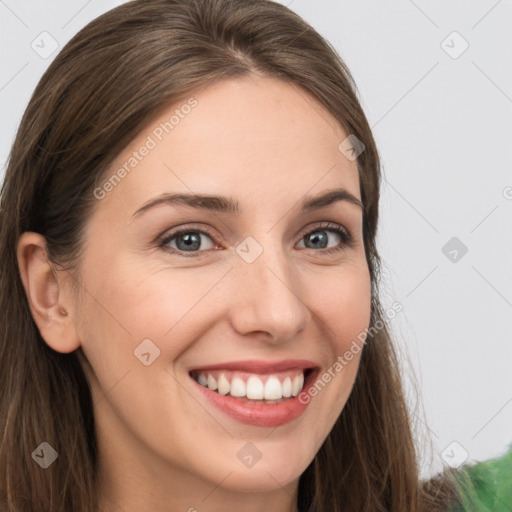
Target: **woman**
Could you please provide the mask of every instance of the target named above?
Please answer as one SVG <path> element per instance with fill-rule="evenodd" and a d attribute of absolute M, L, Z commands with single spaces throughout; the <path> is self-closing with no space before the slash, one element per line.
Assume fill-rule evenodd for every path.
<path fill-rule="evenodd" d="M 463 495 L 451 469 L 427 483 L 419 480 L 416 453 L 395 353 L 384 321 L 396 307 L 384 310 L 378 298 L 379 257 L 375 243 L 378 215 L 380 168 L 378 152 L 348 69 L 326 42 L 298 16 L 279 4 L 258 0 L 134 0 L 94 20 L 66 45 L 42 78 L 28 106 L 13 146 L 1 196 L 1 238 L 2 384 L 1 507 L 6 510 L 97 511 L 232 511 L 423 511 L 446 510 L 469 498 L 469 480 Z"/>

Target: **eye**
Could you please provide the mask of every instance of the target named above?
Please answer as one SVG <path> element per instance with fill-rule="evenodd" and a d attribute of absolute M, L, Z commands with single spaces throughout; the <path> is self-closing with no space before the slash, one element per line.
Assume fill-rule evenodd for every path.
<path fill-rule="evenodd" d="M 339 251 L 352 246 L 353 242 L 353 239 L 350 233 L 340 225 L 333 223 L 326 223 L 318 226 L 314 229 L 307 232 L 302 236 L 300 244 L 305 240 L 313 246 L 305 248 L 320 249 L 324 253 L 330 253 Z M 328 246 L 330 240 L 326 233 L 334 233 L 336 238 L 338 239 L 334 246 Z M 306 247 L 304 243 L 302 247 Z"/>
<path fill-rule="evenodd" d="M 164 248 L 172 253 L 188 252 L 192 254 L 181 254 L 186 257 L 193 257 L 198 255 L 193 253 L 197 251 L 201 245 L 202 237 L 205 237 L 209 239 L 213 242 L 213 235 L 209 234 L 206 230 L 202 230 L 190 228 L 185 228 L 171 233 L 160 241 L 160 247 Z M 175 242 L 175 246 L 169 245 Z M 211 247 L 206 247 L 206 249 L 211 249 Z"/>
<path fill-rule="evenodd" d="M 171 253 L 186 257 L 198 257 L 205 251 L 216 247 L 214 240 L 215 236 L 206 229 L 196 229 L 190 227 L 180 229 L 170 233 L 159 241 L 159 247 Z M 337 252 L 353 245 L 353 239 L 350 233 L 342 226 L 334 223 L 326 222 L 319 225 L 303 234 L 298 246 L 303 243 L 301 248 L 312 249 L 323 254 Z M 334 234 L 335 241 L 334 245 L 329 246 L 329 237 L 327 233 Z M 211 242 L 205 248 L 202 244 L 203 237 L 207 239 Z M 311 245 L 306 247 L 304 240 Z"/>

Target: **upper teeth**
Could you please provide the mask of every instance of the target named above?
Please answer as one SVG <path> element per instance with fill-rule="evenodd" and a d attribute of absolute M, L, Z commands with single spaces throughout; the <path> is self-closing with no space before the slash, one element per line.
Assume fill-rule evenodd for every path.
<path fill-rule="evenodd" d="M 262 375 L 252 374 L 244 372 L 224 370 L 206 371 L 201 371 L 195 374 L 194 378 L 203 386 L 213 390 L 217 390 L 220 394 L 225 395 L 229 394 L 235 397 L 246 397 L 250 399 L 261 400 L 278 400 L 282 398 L 287 398 L 298 395 L 302 389 L 304 384 L 304 370 L 300 369 L 284 372 L 278 374 Z"/>

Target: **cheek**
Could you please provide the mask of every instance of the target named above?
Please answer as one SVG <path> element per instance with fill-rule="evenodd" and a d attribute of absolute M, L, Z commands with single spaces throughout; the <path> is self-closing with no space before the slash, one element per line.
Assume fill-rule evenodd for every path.
<path fill-rule="evenodd" d="M 323 329 L 323 347 L 325 365 L 318 380 L 306 390 L 311 400 L 316 402 L 315 417 L 322 418 L 323 422 L 317 422 L 313 428 L 317 430 L 318 439 L 323 440 L 341 413 L 351 393 L 357 373 L 371 314 L 371 284 L 368 269 L 364 265 L 340 268 L 338 272 L 330 274 L 328 278 L 316 280 L 317 287 L 310 287 L 309 302 L 314 311 L 318 326 Z"/>
<path fill-rule="evenodd" d="M 307 287 L 308 293 L 308 303 L 314 312 L 320 327 L 325 328 L 324 339 L 330 341 L 330 347 L 337 355 L 341 355 L 351 344 L 369 326 L 371 309 L 371 285 L 368 267 L 362 263 L 356 263 L 352 265 L 341 266 L 338 270 L 325 273 L 322 277 L 316 276 Z"/>
<path fill-rule="evenodd" d="M 212 305 L 208 293 L 226 271 L 214 270 L 192 272 L 190 269 L 150 269 L 119 259 L 102 266 L 102 272 L 92 272 L 86 277 L 89 291 L 86 297 L 87 315 L 81 314 L 81 319 L 86 316 L 84 328 L 90 340 L 109 340 L 108 346 L 96 347 L 101 351 L 107 351 L 111 356 L 120 351 L 129 355 L 145 339 L 151 339 L 162 351 L 167 350 L 167 356 L 172 356 L 169 351 L 177 355 L 193 341 L 193 332 L 202 319 L 207 319 L 206 313 Z M 172 343 L 162 342 L 172 338 Z M 125 357 L 118 353 L 116 357 Z"/>

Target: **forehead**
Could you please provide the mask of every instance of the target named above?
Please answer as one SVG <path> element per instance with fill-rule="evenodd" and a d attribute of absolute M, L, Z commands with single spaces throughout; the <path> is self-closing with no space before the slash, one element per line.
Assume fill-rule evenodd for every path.
<path fill-rule="evenodd" d="M 323 105 L 297 85 L 272 78 L 251 75 L 238 79 L 221 80 L 162 110 L 152 122 L 142 130 L 117 158 L 106 175 L 106 180 L 115 173 L 124 175 L 108 195 L 108 201 L 121 201 L 135 209 L 140 201 L 160 193 L 172 191 L 231 195 L 249 201 L 257 197 L 260 202 L 270 198 L 282 200 L 291 195 L 300 196 L 339 186 L 343 186 L 356 197 L 360 197 L 357 164 L 347 158 L 337 147 L 348 135 Z"/>

